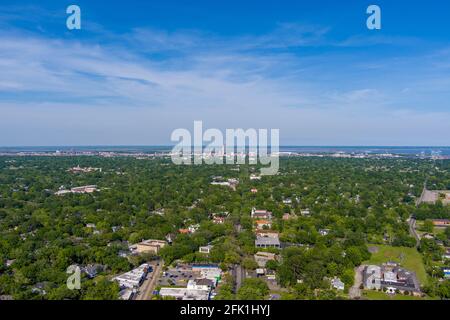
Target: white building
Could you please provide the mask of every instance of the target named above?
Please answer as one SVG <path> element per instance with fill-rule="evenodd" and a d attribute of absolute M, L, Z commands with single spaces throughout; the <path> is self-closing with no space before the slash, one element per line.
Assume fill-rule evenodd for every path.
<path fill-rule="evenodd" d="M 145 263 L 140 266 L 130 271 L 120 275 L 113 278 L 113 280 L 118 282 L 120 287 L 123 289 L 127 288 L 131 289 L 139 287 L 145 278 L 147 274 L 149 268 L 149 264 Z"/>
<path fill-rule="evenodd" d="M 203 246 L 199 247 L 199 252 L 202 253 L 209 254 L 211 250 L 214 247 L 211 245 L 206 245 L 208 246 Z"/>
<path fill-rule="evenodd" d="M 364 280 L 364 284 L 367 289 L 380 289 L 381 287 L 381 276 L 382 278 L 381 272 L 381 268 L 378 266 L 374 265 L 370 265 L 366 267 Z"/>
<path fill-rule="evenodd" d="M 334 288 L 338 290 L 344 290 L 345 286 L 345 284 L 338 278 L 334 278 L 333 280 L 332 278 L 331 284 L 333 287 Z"/>

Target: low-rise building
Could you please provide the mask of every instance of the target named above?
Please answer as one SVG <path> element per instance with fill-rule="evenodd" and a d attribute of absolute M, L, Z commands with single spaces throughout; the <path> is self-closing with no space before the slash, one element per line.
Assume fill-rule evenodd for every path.
<path fill-rule="evenodd" d="M 446 227 L 450 226 L 450 219 L 433 219 L 432 222 L 435 227 Z"/>
<path fill-rule="evenodd" d="M 135 293 L 135 290 L 130 288 L 125 288 L 119 291 L 119 299 L 124 300 L 131 300 L 133 297 Z"/>
<path fill-rule="evenodd" d="M 194 224 L 189 226 L 188 225 L 188 229 L 189 233 L 194 233 L 200 228 L 200 224 Z"/>
<path fill-rule="evenodd" d="M 172 297 L 178 300 L 206 300 L 211 299 L 213 287 L 214 289 L 221 278 L 222 271 L 216 264 L 195 264 L 186 268 L 201 276 L 193 280 L 188 280 L 187 286 L 183 288 L 164 287 L 159 291 L 159 295 L 163 297 Z"/>
<path fill-rule="evenodd" d="M 255 221 L 255 225 L 257 230 L 268 229 L 269 229 L 273 226 L 272 225 L 271 221 L 263 219 L 259 220 L 257 220 Z"/>
<path fill-rule="evenodd" d="M 282 217 L 282 220 L 286 221 L 289 220 L 297 218 L 298 217 L 294 214 L 286 213 L 284 213 Z"/>
<path fill-rule="evenodd" d="M 442 267 L 442 270 L 444 274 L 444 279 L 450 279 L 450 267 Z"/>
<path fill-rule="evenodd" d="M 450 248 L 445 248 L 445 251 L 442 257 L 444 261 L 445 259 L 450 260 Z"/>
<path fill-rule="evenodd" d="M 364 270 L 363 279 L 364 283 L 364 287 L 368 289 L 381 289 L 381 282 L 382 276 L 380 267 L 375 265 L 368 265 Z"/>
<path fill-rule="evenodd" d="M 409 291 L 415 294 L 420 294 L 420 287 L 417 279 L 415 273 L 400 267 L 394 263 L 387 263 L 380 266 L 370 265 L 365 268 L 363 275 L 363 282 L 366 289 L 378 289 L 392 290 L 392 288 L 401 292 Z"/>
<path fill-rule="evenodd" d="M 211 245 L 206 245 L 208 246 L 203 246 L 199 247 L 199 252 L 202 253 L 209 254 L 211 250 L 214 247 Z"/>
<path fill-rule="evenodd" d="M 78 164 L 78 166 L 68 169 L 67 171 L 74 173 L 89 173 L 95 171 L 100 171 L 101 173 L 102 169 L 101 168 L 85 167 L 80 167 Z"/>
<path fill-rule="evenodd" d="M 103 271 L 104 270 L 104 266 L 100 264 L 90 264 L 82 268 L 82 272 L 83 272 L 91 279 L 95 277 L 98 273 Z"/>
<path fill-rule="evenodd" d="M 71 188 L 71 192 L 74 193 L 92 193 L 99 190 L 96 185 L 86 185 L 88 186 L 84 186 Z"/>
<path fill-rule="evenodd" d="M 276 237 L 267 237 L 257 236 L 257 237 L 255 241 L 255 246 L 258 248 L 280 248 L 281 246 L 278 236 Z"/>
<path fill-rule="evenodd" d="M 311 214 L 309 209 L 304 209 L 300 211 L 301 215 L 304 216 L 309 216 Z"/>
<path fill-rule="evenodd" d="M 336 277 L 332 279 L 331 282 L 332 287 L 338 290 L 344 290 L 345 288 L 345 284 L 338 278 Z"/>
<path fill-rule="evenodd" d="M 255 230 L 255 235 L 258 237 L 266 237 L 279 238 L 279 234 L 278 232 L 273 230 L 262 229 L 260 230 Z"/>
<path fill-rule="evenodd" d="M 150 265 L 146 263 L 144 263 L 138 267 L 128 272 L 122 274 L 113 278 L 113 281 L 118 281 L 119 285 L 122 290 L 126 288 L 132 289 L 140 286 L 145 278 L 145 277 L 150 270 Z"/>
<path fill-rule="evenodd" d="M 251 214 L 251 218 L 256 219 L 268 219 L 268 220 L 272 219 L 272 212 L 265 210 L 256 210 L 256 208 L 252 208 Z"/>
<path fill-rule="evenodd" d="M 257 252 L 254 256 L 254 258 L 257 263 L 259 267 L 264 268 L 266 265 L 268 261 L 275 261 L 277 256 L 273 253 L 260 251 L 261 252 Z"/>
<path fill-rule="evenodd" d="M 215 216 L 212 221 L 215 224 L 224 224 L 225 220 L 225 217 Z"/>
<path fill-rule="evenodd" d="M 135 253 L 140 254 L 145 253 L 149 253 L 158 254 L 161 248 L 163 248 L 167 243 L 166 241 L 149 239 L 150 240 L 143 240 L 143 241 L 132 246 L 129 248 Z"/>
<path fill-rule="evenodd" d="M 174 298 L 178 300 L 208 300 L 210 296 L 210 291 L 208 290 L 198 290 L 187 287 L 186 288 L 164 287 L 159 290 L 159 295 L 163 297 L 170 297 Z"/>
<path fill-rule="evenodd" d="M 88 186 L 83 186 L 71 188 L 70 190 L 65 189 L 61 189 L 56 192 L 55 191 L 55 195 L 63 195 L 69 193 L 81 194 L 86 193 L 92 193 L 98 191 L 100 191 L 99 190 L 96 185 L 86 185 Z"/>
<path fill-rule="evenodd" d="M 197 272 L 200 274 L 200 278 L 205 278 L 214 281 L 214 285 L 215 285 L 221 280 L 222 274 L 222 270 L 215 264 L 193 264 L 192 266 L 192 270 L 193 272 Z"/>

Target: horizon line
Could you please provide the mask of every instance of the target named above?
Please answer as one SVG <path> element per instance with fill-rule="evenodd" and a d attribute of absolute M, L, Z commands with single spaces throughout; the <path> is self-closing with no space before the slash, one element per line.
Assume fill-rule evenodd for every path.
<path fill-rule="evenodd" d="M 95 144 L 91 145 L 85 144 L 81 144 L 79 145 L 12 145 L 8 146 L 0 145 L 0 148 L 53 148 L 62 147 L 66 148 L 85 147 L 172 147 L 178 144 L 151 144 L 147 145 L 139 144 Z M 332 147 L 364 147 L 373 148 L 378 147 L 397 148 L 401 147 L 406 148 L 450 148 L 450 145 L 446 146 L 432 145 L 339 145 L 305 145 L 288 144 L 284 145 L 280 145 L 277 147 L 317 147 L 321 148 Z M 249 147 L 249 145 L 237 146 L 234 147 Z M 206 144 L 201 147 L 208 146 L 208 144 Z M 197 147 L 199 146 L 193 145 L 191 147 Z M 273 145 L 268 145 L 269 148 Z"/>

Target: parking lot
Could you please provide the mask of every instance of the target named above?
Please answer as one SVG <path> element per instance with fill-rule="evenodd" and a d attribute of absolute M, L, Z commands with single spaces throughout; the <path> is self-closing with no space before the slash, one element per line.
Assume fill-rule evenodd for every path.
<path fill-rule="evenodd" d="M 163 272 L 158 282 L 158 285 L 163 286 L 186 286 L 188 281 L 196 278 L 200 276 L 197 272 L 193 272 L 190 270 L 183 269 L 179 268 L 172 268 L 165 271 Z"/>

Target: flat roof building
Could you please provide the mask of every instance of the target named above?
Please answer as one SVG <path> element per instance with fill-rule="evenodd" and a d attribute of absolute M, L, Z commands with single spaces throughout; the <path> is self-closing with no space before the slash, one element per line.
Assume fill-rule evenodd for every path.
<path fill-rule="evenodd" d="M 131 248 L 134 252 L 139 254 L 144 253 L 149 253 L 158 254 L 160 249 L 164 247 L 167 243 L 168 242 L 161 240 L 157 240 L 149 239 L 147 240 L 143 240 L 143 241 L 132 246 L 131 247 Z"/>
<path fill-rule="evenodd" d="M 279 237 L 265 237 L 257 236 L 257 238 L 255 241 L 255 246 L 259 248 L 271 248 L 269 247 L 276 248 L 280 248 L 281 246 L 280 242 L 278 238 Z"/>

